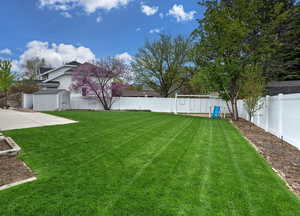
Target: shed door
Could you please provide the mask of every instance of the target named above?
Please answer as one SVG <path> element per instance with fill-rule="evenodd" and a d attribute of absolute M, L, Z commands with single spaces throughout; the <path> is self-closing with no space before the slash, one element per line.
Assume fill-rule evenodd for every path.
<path fill-rule="evenodd" d="M 57 96 L 59 95 L 53 94 L 43 94 L 41 95 L 34 95 L 33 105 L 33 109 L 37 111 L 51 111 L 58 110 L 58 103 Z"/>
<path fill-rule="evenodd" d="M 61 95 L 61 100 L 60 109 L 65 110 L 70 109 L 70 93 L 68 92 L 62 92 Z"/>

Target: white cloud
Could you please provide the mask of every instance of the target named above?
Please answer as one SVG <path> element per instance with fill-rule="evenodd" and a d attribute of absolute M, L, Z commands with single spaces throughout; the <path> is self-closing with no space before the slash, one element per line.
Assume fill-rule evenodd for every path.
<path fill-rule="evenodd" d="M 61 12 L 61 15 L 67 18 L 72 18 L 72 15 L 68 12 Z"/>
<path fill-rule="evenodd" d="M 76 47 L 72 45 L 64 44 L 58 44 L 58 45 L 54 43 L 50 44 L 47 42 L 36 41 L 32 41 L 27 44 L 27 48 L 24 52 L 20 57 L 19 60 L 14 62 L 13 64 L 15 68 L 20 68 L 28 60 L 36 57 L 45 59 L 46 63 L 53 67 L 57 67 L 62 65 L 65 63 L 75 60 L 82 63 L 88 61 L 94 61 L 96 58 L 93 52 L 88 48 L 82 46 Z"/>
<path fill-rule="evenodd" d="M 164 18 L 164 14 L 163 13 L 159 13 L 160 18 L 163 19 Z"/>
<path fill-rule="evenodd" d="M 12 71 L 15 72 L 20 72 L 21 70 L 21 66 L 18 60 L 12 60 L 11 64 L 12 62 Z"/>
<path fill-rule="evenodd" d="M 157 13 L 159 8 L 160 7 L 154 6 L 153 7 L 146 5 L 141 5 L 141 8 L 142 12 L 148 16 L 151 16 Z"/>
<path fill-rule="evenodd" d="M 100 16 L 99 15 L 96 19 L 96 22 L 99 23 L 103 21 L 103 18 Z"/>
<path fill-rule="evenodd" d="M 41 7 L 47 7 L 51 9 L 60 10 L 68 10 L 75 7 L 81 7 L 89 14 L 94 12 L 99 9 L 112 10 L 110 9 L 117 8 L 122 6 L 126 6 L 132 0 L 39 0 L 40 6 Z"/>
<path fill-rule="evenodd" d="M 170 15 L 176 18 L 178 23 L 179 22 L 188 21 L 194 19 L 194 15 L 196 14 L 196 11 L 185 12 L 184 9 L 183 5 L 180 5 L 174 4 L 172 8 L 171 10 L 170 8 L 168 15 Z"/>
<path fill-rule="evenodd" d="M 142 31 L 141 30 L 141 28 L 139 26 L 137 29 L 136 27 L 136 32 Z"/>
<path fill-rule="evenodd" d="M 152 34 L 156 33 L 160 33 L 162 30 L 163 29 L 156 28 L 152 29 L 148 32 Z"/>
<path fill-rule="evenodd" d="M 121 6 L 126 6 L 129 2 L 131 0 L 76 0 L 79 1 L 79 4 L 82 5 L 87 13 L 92 13 L 94 12 L 98 9 L 103 9 L 110 10 L 114 8 L 117 8 Z"/>
<path fill-rule="evenodd" d="M 129 64 L 133 59 L 133 57 L 127 52 L 126 52 L 116 55 L 116 59 L 117 58 L 124 61 L 125 63 Z"/>
<path fill-rule="evenodd" d="M 0 54 L 7 55 L 11 55 L 12 53 L 13 52 L 9 49 L 8 48 L 0 50 Z"/>

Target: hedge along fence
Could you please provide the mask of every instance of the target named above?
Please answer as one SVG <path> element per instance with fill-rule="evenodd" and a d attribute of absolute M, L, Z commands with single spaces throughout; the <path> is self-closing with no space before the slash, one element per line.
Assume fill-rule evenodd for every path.
<path fill-rule="evenodd" d="M 267 96 L 261 99 L 261 103 L 263 103 L 263 108 L 256 112 L 251 122 L 262 128 L 266 131 L 271 133 L 276 136 L 286 141 L 300 149 L 300 94 L 290 94 L 286 95 L 280 94 L 276 96 Z M 243 100 L 238 102 L 239 113 L 240 117 L 249 120 L 248 115 L 245 109 Z"/>

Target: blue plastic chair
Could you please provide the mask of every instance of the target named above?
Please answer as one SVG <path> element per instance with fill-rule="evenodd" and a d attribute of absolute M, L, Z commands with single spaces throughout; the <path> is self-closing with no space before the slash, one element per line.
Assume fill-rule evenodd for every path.
<path fill-rule="evenodd" d="M 219 119 L 221 116 L 221 110 L 220 106 L 214 106 L 213 113 L 211 114 L 211 118 L 214 119 Z"/>

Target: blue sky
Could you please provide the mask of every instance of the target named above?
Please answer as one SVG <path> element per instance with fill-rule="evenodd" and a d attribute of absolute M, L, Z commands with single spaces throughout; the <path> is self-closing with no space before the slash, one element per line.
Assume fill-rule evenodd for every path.
<path fill-rule="evenodd" d="M 58 64 L 62 61 L 66 61 L 73 57 L 83 61 L 86 58 L 100 58 L 106 56 L 114 56 L 120 54 L 125 58 L 129 55 L 134 55 L 139 47 L 143 46 L 146 39 L 154 39 L 158 36 L 158 32 L 174 35 L 181 34 L 187 35 L 197 27 L 196 19 L 202 16 L 204 10 L 197 4 L 198 0 L 87 0 L 9 0 L 2 4 L 0 10 L 1 25 L 0 44 L 0 57 L 5 58 L 9 58 L 15 60 L 15 64 L 19 64 L 26 59 L 39 55 L 43 56 L 53 64 Z"/>

